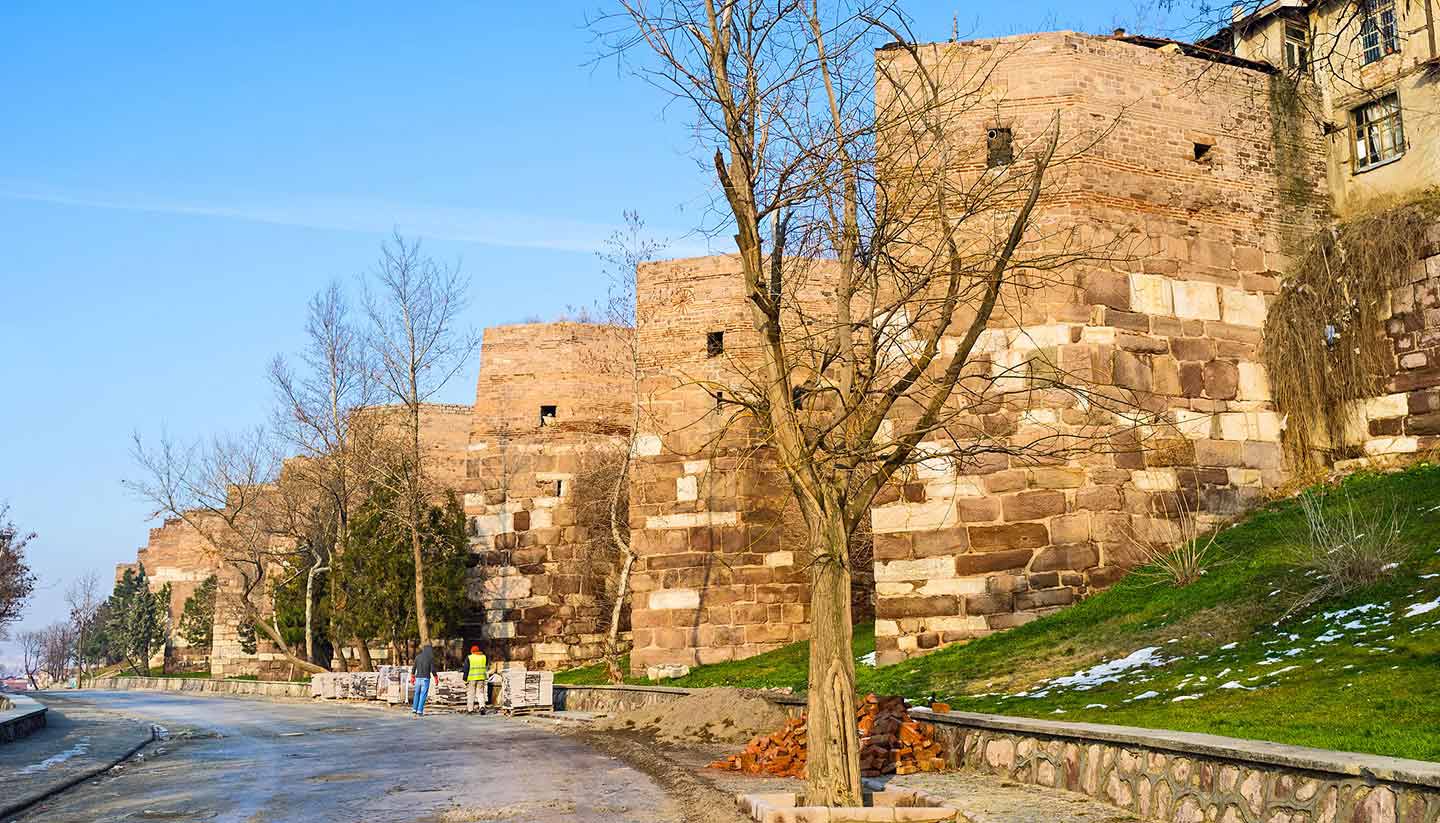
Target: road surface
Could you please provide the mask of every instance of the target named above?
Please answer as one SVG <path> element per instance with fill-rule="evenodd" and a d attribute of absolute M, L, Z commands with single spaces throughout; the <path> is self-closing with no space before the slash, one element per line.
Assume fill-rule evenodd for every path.
<path fill-rule="evenodd" d="M 46 697 L 53 711 L 90 706 L 160 724 L 172 737 L 146 748 L 144 761 L 130 763 L 115 774 L 79 785 L 21 815 L 18 820 L 50 823 L 154 820 L 265 823 L 284 821 L 382 821 L 386 823 L 466 823 L 497 820 L 560 823 L 623 822 L 676 823 L 681 812 L 651 778 L 569 736 L 513 719 L 449 714 L 413 719 L 407 711 L 371 705 L 269 701 L 149 692 L 97 692 Z"/>

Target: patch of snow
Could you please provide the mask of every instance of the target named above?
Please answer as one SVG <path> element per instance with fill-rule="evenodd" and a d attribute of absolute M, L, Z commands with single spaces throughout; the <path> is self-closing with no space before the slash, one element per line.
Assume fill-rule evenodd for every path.
<path fill-rule="evenodd" d="M 1287 666 L 1269 673 L 1267 676 L 1274 677 L 1299 668 L 1299 666 Z"/>
<path fill-rule="evenodd" d="M 1396 562 L 1392 562 L 1382 566 L 1381 571 L 1389 571 L 1397 568 L 1401 565 Z"/>
<path fill-rule="evenodd" d="M 1085 706 L 1086 709 L 1106 709 L 1109 707 L 1105 704 L 1093 703 Z"/>
<path fill-rule="evenodd" d="M 1215 676 L 1218 678 L 1216 679 L 1223 678 L 1233 670 L 1231 668 L 1227 667 Z"/>
<path fill-rule="evenodd" d="M 1331 612 L 1326 612 L 1322 614 L 1323 619 L 1328 620 L 1333 620 L 1348 617 L 1353 614 L 1363 614 L 1372 611 L 1384 609 L 1382 605 L 1374 603 L 1369 603 L 1347 609 L 1339 610 Z"/>
<path fill-rule="evenodd" d="M 1066 712 L 1064 709 L 1058 708 L 1051 713 L 1054 714 L 1065 714 Z"/>
<path fill-rule="evenodd" d="M 1323 634 L 1315 638 L 1315 642 L 1320 643 L 1329 643 L 1344 637 L 1344 635 L 1336 632 L 1333 630 L 1328 630 Z"/>
<path fill-rule="evenodd" d="M 1428 613 L 1440 607 L 1440 597 L 1427 602 L 1411 604 L 1403 616 L 1407 618 L 1417 616 Z"/>
<path fill-rule="evenodd" d="M 1151 690 L 1152 691 L 1147 691 L 1128 699 L 1126 702 L 1136 701 L 1150 699 L 1159 696 L 1159 692 Z"/>
<path fill-rule="evenodd" d="M 1231 642 L 1220 647 L 1221 650 L 1230 650 L 1236 648 L 1238 644 L 1237 642 Z"/>
<path fill-rule="evenodd" d="M 1288 657 L 1294 657 L 1304 653 L 1304 649 L 1300 647 L 1296 647 L 1285 651 L 1283 654 Z"/>
<path fill-rule="evenodd" d="M 1146 667 L 1160 667 L 1172 662 L 1158 653 L 1160 648 L 1152 646 L 1139 649 L 1124 658 L 1103 662 L 1085 670 L 1078 671 L 1073 675 L 1058 677 L 1042 685 L 1048 688 L 1061 688 L 1079 690 L 1087 690 L 1102 684 L 1119 681 L 1125 673 Z"/>
<path fill-rule="evenodd" d="M 1273 597 L 1278 594 L 1283 590 L 1277 589 L 1270 592 L 1266 597 Z"/>
<path fill-rule="evenodd" d="M 1248 687 L 1241 684 L 1240 682 L 1232 680 L 1220 685 L 1219 688 L 1224 689 L 1254 690 L 1253 687 Z"/>
<path fill-rule="evenodd" d="M 1171 702 L 1179 702 L 1192 700 L 1196 700 L 1204 696 L 1201 694 L 1192 694 L 1190 695 L 1183 695 L 1172 698 Z"/>
<path fill-rule="evenodd" d="M 61 764 L 75 757 L 82 756 L 88 752 L 90 745 L 90 739 L 87 735 L 70 748 L 53 755 L 37 763 L 32 764 L 20 770 L 20 774 L 33 774 L 45 771 Z"/>

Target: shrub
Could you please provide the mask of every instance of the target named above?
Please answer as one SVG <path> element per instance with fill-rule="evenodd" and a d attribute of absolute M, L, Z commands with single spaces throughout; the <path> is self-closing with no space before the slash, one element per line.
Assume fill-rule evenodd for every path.
<path fill-rule="evenodd" d="M 1286 613 L 1291 614 L 1325 598 L 1345 594 L 1375 583 L 1391 574 L 1407 557 L 1410 548 L 1400 539 L 1406 517 L 1395 501 L 1367 501 L 1361 506 L 1345 491 L 1321 491 L 1312 489 L 1301 494 L 1296 500 L 1303 517 L 1303 528 L 1294 548 L 1296 565 L 1311 572 L 1319 583 Z"/>

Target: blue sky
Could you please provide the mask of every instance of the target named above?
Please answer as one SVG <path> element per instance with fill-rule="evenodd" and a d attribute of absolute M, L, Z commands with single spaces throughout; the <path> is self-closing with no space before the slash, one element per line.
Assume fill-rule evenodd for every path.
<path fill-rule="evenodd" d="M 133 474 L 129 435 L 167 429 L 182 437 L 243 427 L 264 420 L 270 399 L 264 368 L 273 355 L 297 348 L 306 298 L 332 278 L 351 278 L 368 268 L 391 228 L 423 238 L 433 256 L 461 264 L 473 281 L 469 321 L 478 327 L 542 316 L 595 299 L 603 290 L 594 253 L 627 208 L 637 210 L 682 253 L 703 253 L 706 240 L 690 234 L 710 200 L 709 179 L 694 161 L 682 111 L 666 118 L 660 93 L 606 65 L 587 65 L 596 48 L 583 22 L 596 3 L 46 3 L 9 0 L 0 7 L 0 382 L 0 493 L 20 525 L 40 533 L 29 554 L 44 589 L 21 626 L 39 626 L 63 616 L 64 585 L 86 569 L 107 575 L 146 541 L 147 509 L 120 487 Z M 962 30 L 977 37 L 1052 27 L 1102 32 L 1137 18 L 1132 0 L 1057 0 L 1052 4 L 968 4 L 915 0 L 905 5 L 923 39 L 946 39 L 958 10 Z M 456 378 L 443 400 L 471 402 L 477 363 Z"/>

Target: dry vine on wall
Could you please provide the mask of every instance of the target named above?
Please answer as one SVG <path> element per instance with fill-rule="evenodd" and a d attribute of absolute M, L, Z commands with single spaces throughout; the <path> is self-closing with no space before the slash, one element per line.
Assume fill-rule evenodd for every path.
<path fill-rule="evenodd" d="M 1335 224 L 1319 232 L 1289 275 L 1269 311 L 1264 330 L 1264 359 L 1276 405 L 1285 420 L 1284 447 L 1292 467 L 1301 472 L 1326 465 L 1345 445 L 1344 434 L 1355 412 L 1355 401 L 1383 394 L 1395 367 L 1393 350 L 1385 332 L 1390 292 L 1407 281 L 1421 255 L 1426 225 L 1440 216 L 1440 195 L 1430 194 L 1421 200 Z"/>

